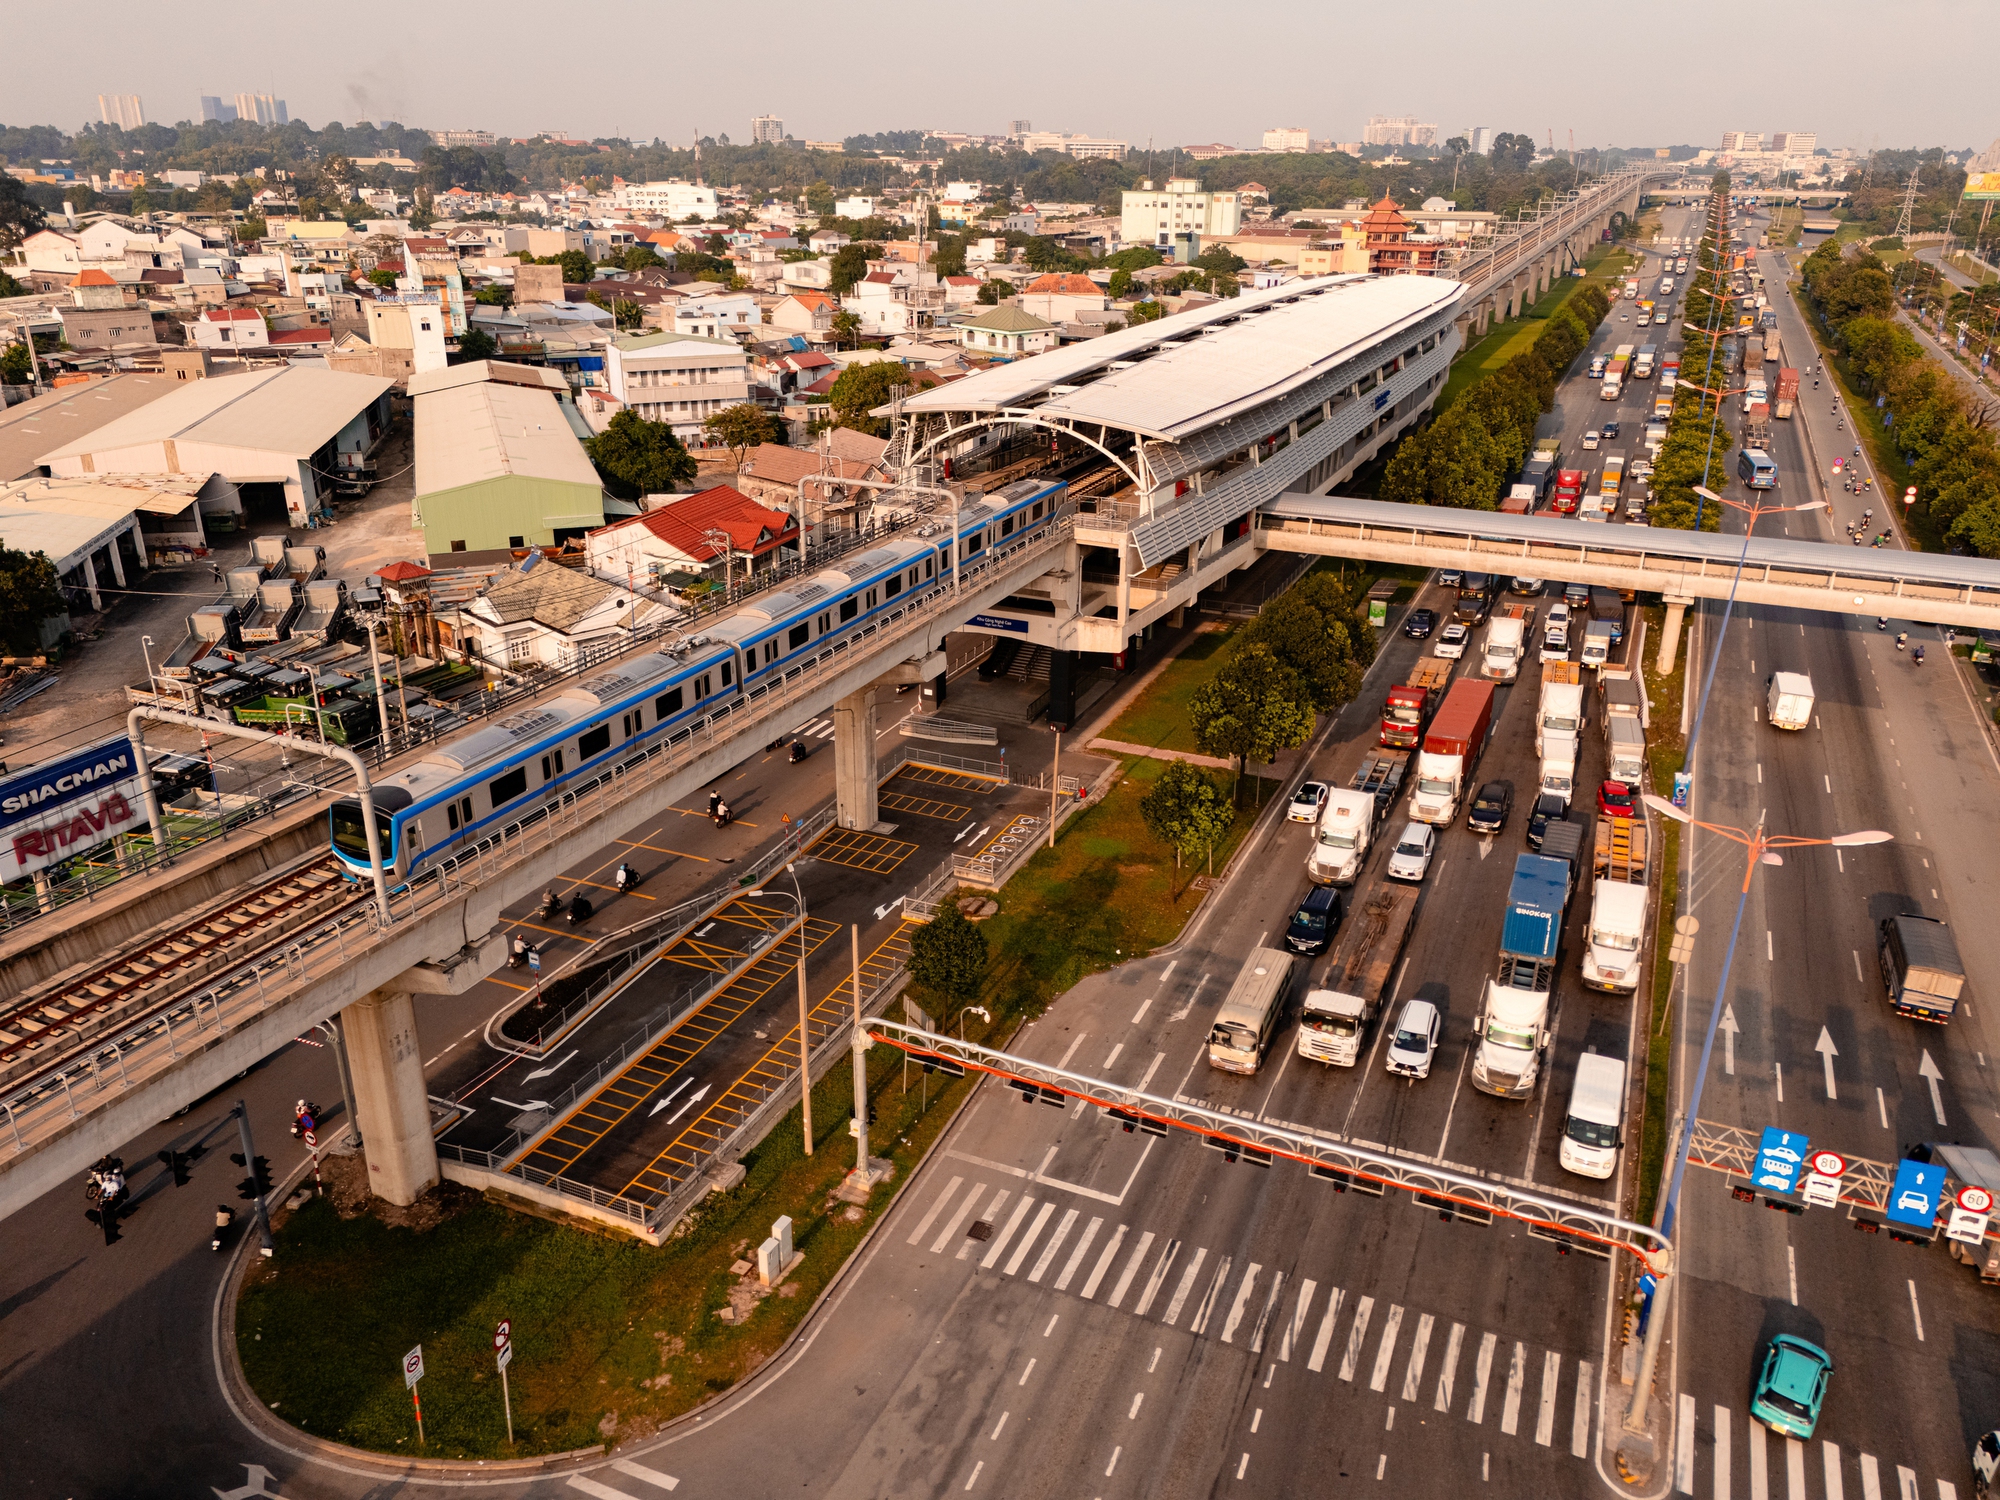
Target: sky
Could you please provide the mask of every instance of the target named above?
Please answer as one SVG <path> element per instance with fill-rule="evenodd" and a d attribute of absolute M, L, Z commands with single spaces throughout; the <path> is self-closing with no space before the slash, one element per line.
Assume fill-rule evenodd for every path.
<path fill-rule="evenodd" d="M 97 118 L 96 93 L 139 93 L 152 121 L 199 119 L 199 95 L 272 91 L 308 124 L 394 119 L 406 125 L 687 141 L 698 132 L 747 140 L 751 116 L 774 112 L 802 140 L 910 127 L 999 134 L 1010 122 L 1147 143 L 1256 145 L 1267 126 L 1305 126 L 1316 139 L 1357 140 L 1369 115 L 1410 115 L 1439 124 L 1441 140 L 1477 123 L 1576 145 L 1717 145 L 1722 130 L 1817 131 L 1821 146 L 1983 148 L 2000 130 L 1994 93 L 1953 69 L 1951 36 L 1990 45 L 1993 0 L 1899 0 L 1894 7 L 1835 0 L 1756 11 L 1722 3 L 1594 5 L 1567 0 L 1370 7 L 1276 0 L 1238 10 L 1185 0 L 1102 7 L 1057 0 L 938 7 L 851 0 L 826 25 L 746 25 L 752 15 L 726 8 L 610 1 L 558 10 L 520 0 L 398 10 L 389 29 L 337 23 L 308 7 L 268 7 L 242 27 L 160 26 L 158 4 L 102 0 L 91 8 L 96 34 L 145 38 L 143 44 L 72 50 L 64 67 L 17 69 L 0 100 L 0 124 L 77 126 Z"/>

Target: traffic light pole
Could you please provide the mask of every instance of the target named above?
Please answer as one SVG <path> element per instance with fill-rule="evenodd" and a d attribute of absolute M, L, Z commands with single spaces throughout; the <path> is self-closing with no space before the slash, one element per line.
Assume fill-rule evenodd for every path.
<path fill-rule="evenodd" d="M 245 1102 L 239 1099 L 234 1110 L 237 1119 L 246 1175 L 253 1189 L 254 1212 L 263 1255 L 268 1258 L 274 1254 L 275 1244 L 270 1225 L 264 1193 L 254 1190 L 259 1186 L 253 1140 Z"/>

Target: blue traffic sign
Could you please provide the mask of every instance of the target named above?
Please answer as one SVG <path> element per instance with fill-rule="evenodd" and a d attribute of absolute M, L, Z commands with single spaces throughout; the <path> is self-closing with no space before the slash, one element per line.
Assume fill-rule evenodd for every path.
<path fill-rule="evenodd" d="M 1752 1175 L 1754 1187 L 1768 1191 L 1786 1193 L 1795 1191 L 1806 1160 L 1809 1144 L 1808 1136 L 1768 1126 L 1763 1132 Z"/>
<path fill-rule="evenodd" d="M 1886 1207 L 1886 1217 L 1891 1221 L 1926 1230 L 1934 1228 L 1946 1172 L 1944 1165 L 1904 1159 L 1899 1162 Z"/>

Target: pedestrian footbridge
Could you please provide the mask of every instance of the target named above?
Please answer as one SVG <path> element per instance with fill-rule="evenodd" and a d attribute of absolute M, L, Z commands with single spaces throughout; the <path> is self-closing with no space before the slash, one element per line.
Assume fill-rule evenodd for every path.
<path fill-rule="evenodd" d="M 1359 498 L 1286 494 L 1259 509 L 1255 532 L 1258 547 L 1391 563 L 1565 580 L 1662 595 L 1668 604 L 1670 635 L 1688 602 L 1734 595 L 1744 602 L 2000 631 L 2000 561 L 1782 538 L 1734 536 L 1393 503 Z"/>

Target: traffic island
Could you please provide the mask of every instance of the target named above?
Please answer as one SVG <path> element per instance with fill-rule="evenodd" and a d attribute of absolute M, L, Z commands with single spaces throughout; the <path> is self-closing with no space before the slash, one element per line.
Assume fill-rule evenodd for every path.
<path fill-rule="evenodd" d="M 839 1066 L 814 1090 L 815 1154 L 805 1156 L 797 1107 L 743 1160 L 744 1180 L 707 1198 L 659 1249 L 585 1225 L 529 1215 L 448 1182 L 401 1210 L 367 1198 L 362 1157 L 323 1159 L 329 1194 L 276 1214 L 277 1255 L 269 1262 L 247 1257 L 233 1304 L 235 1369 L 225 1373 L 258 1409 L 313 1439 L 396 1459 L 456 1464 L 538 1458 L 636 1441 L 734 1388 L 782 1349 L 896 1196 L 879 1179 L 860 1203 L 839 1193 L 854 1164 L 851 1073 Z M 902 1054 L 875 1048 L 869 1066 L 874 1164 L 904 1182 L 970 1092 L 974 1079 L 902 1089 Z M 767 1284 L 757 1276 L 758 1253 L 781 1218 L 790 1218 L 794 1251 Z M 515 1441 L 510 1447 L 493 1336 L 502 1319 L 510 1323 L 512 1358 L 507 1374 Z M 402 1360 L 422 1345 L 422 1445 Z M 996 1012 L 996 1042 L 1019 1023 Z"/>

